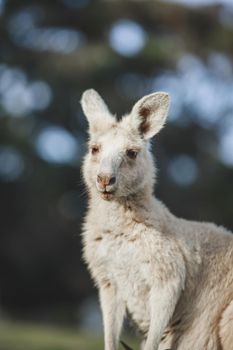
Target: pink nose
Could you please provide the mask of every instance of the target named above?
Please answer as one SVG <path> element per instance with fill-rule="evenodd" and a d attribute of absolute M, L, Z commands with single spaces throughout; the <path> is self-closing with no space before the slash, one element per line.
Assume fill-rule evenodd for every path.
<path fill-rule="evenodd" d="M 99 174 L 97 177 L 97 181 L 102 187 L 106 187 L 106 186 L 115 184 L 116 180 L 116 177 L 111 175 L 109 175 Z"/>

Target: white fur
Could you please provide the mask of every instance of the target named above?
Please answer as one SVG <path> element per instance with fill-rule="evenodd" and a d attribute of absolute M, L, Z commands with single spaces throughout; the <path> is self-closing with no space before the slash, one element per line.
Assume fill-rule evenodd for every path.
<path fill-rule="evenodd" d="M 107 125 L 106 126 L 114 120 L 105 103 L 101 97 L 95 90 L 91 89 L 84 92 L 82 98 L 81 102 L 83 110 L 87 118 L 89 123 L 90 129 L 92 132 L 97 131 L 99 126 L 102 130 L 103 129 L 103 125 Z"/>
<path fill-rule="evenodd" d="M 118 122 L 110 113 L 100 96 L 91 89 L 83 94 L 82 105 L 90 125 L 90 150 L 84 160 L 83 173 L 89 196 L 89 206 L 83 230 L 84 257 L 93 278 L 98 288 L 103 316 L 105 339 L 105 350 L 116 350 L 124 317 L 127 310 L 143 337 L 143 350 L 164 350 L 169 348 L 173 350 L 230 350 L 229 344 L 233 344 L 233 237 L 226 229 L 209 223 L 199 223 L 177 218 L 159 201 L 153 196 L 153 188 L 155 180 L 155 169 L 149 147 L 148 139 L 156 134 L 164 124 L 169 109 L 169 96 L 162 92 L 149 95 L 137 102 L 132 111 Z M 103 192 L 96 178 L 100 173 L 109 176 L 115 176 L 116 180 L 114 184 L 108 184 Z M 135 158 L 129 157 L 129 150 L 139 152 Z M 98 148 L 98 152 L 92 152 L 93 145 Z"/>
<path fill-rule="evenodd" d="M 131 115 L 129 118 L 132 127 L 136 126 L 136 128 L 140 127 L 142 121 L 142 117 L 140 116 L 140 112 L 143 108 L 149 110 L 149 114 L 147 119 L 149 120 L 150 126 L 147 132 L 144 133 L 144 139 L 148 139 L 152 137 L 159 132 L 162 127 L 164 126 L 169 108 L 170 102 L 169 95 L 162 92 L 157 92 L 159 93 L 154 93 L 146 96 L 138 101 L 133 108 Z"/>

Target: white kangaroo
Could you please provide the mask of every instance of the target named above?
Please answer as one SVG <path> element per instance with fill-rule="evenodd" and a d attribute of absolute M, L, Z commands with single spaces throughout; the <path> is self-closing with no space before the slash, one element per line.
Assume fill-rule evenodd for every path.
<path fill-rule="evenodd" d="M 110 113 L 105 103 L 95 90 L 87 90 L 82 97 L 81 104 L 89 123 L 89 151 L 84 159 L 83 170 L 84 179 L 89 193 L 89 204 L 83 231 L 84 257 L 95 283 L 98 288 L 103 317 L 104 328 L 105 350 L 117 350 L 124 316 L 128 313 L 142 334 L 142 350 L 233 350 L 233 235 L 225 229 L 210 223 L 199 223 L 175 217 L 153 194 L 155 178 L 155 168 L 150 150 L 149 139 L 159 132 L 163 126 L 169 109 L 169 95 L 163 92 L 154 93 L 144 97 L 135 104 L 131 112 L 119 121 Z"/>

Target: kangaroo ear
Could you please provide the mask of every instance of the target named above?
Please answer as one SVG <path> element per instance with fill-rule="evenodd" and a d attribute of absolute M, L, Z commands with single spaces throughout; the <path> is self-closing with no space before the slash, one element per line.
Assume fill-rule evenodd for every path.
<path fill-rule="evenodd" d="M 81 104 L 83 111 L 87 118 L 91 132 L 97 131 L 104 128 L 115 121 L 115 119 L 111 114 L 107 106 L 104 101 L 98 93 L 93 89 L 90 89 L 85 91 L 82 95 L 81 102 Z"/>
<path fill-rule="evenodd" d="M 137 102 L 134 106 L 130 115 L 131 123 L 133 123 L 139 131 L 142 136 L 146 139 L 150 138 L 157 134 L 164 125 L 169 109 L 170 102 L 170 98 L 168 94 L 164 92 L 156 92 L 158 93 L 153 93 L 144 97 Z"/>

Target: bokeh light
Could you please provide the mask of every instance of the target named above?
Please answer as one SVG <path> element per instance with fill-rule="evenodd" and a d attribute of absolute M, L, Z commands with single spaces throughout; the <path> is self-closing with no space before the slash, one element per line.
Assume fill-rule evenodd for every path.
<path fill-rule="evenodd" d="M 81 32 L 77 30 L 59 27 L 36 27 L 37 18 L 41 17 L 41 13 L 33 9 L 27 9 L 29 10 L 24 10 L 12 16 L 8 22 L 8 30 L 13 40 L 17 45 L 31 50 L 42 51 L 48 51 L 61 53 L 68 54 L 78 49 L 84 42 L 84 36 Z"/>
<path fill-rule="evenodd" d="M 37 110 L 41 110 L 46 109 L 49 105 L 51 101 L 52 96 L 52 92 L 51 89 L 48 84 L 43 81 L 36 81 L 32 83 L 28 86 L 31 95 L 33 109 Z"/>
<path fill-rule="evenodd" d="M 23 173 L 25 168 L 25 164 L 24 160 L 22 156 L 18 150 L 11 146 L 2 146 L 4 145 L 0 146 L 0 179 L 3 181 L 9 182 L 14 181 L 21 177 Z"/>
<path fill-rule="evenodd" d="M 168 165 L 168 172 L 173 181 L 177 184 L 181 186 L 188 186 L 194 183 L 197 179 L 199 170 L 196 162 L 191 156 L 184 154 L 180 154 L 175 157 L 171 160 L 170 161 Z"/>
<path fill-rule="evenodd" d="M 130 20 L 120 20 L 115 22 L 112 27 L 109 34 L 109 43 L 112 48 L 118 53 L 123 56 L 131 57 L 137 54 L 142 50 L 145 45 L 146 41 L 146 34 L 143 28 L 137 23 Z"/>
<path fill-rule="evenodd" d="M 52 96 L 52 92 L 50 86 L 44 81 L 37 81 L 29 82 L 25 74 L 21 69 L 17 68 L 12 68 L 8 66 L 4 65 L 0 65 L 0 104 L 9 115 L 13 117 L 23 117 L 29 115 L 34 110 L 43 110 L 47 108 L 51 102 Z"/>
<path fill-rule="evenodd" d="M 82 34 L 80 32 L 72 30 L 59 28 L 41 28 L 39 29 L 34 29 L 25 34 L 19 37 L 15 32 L 14 38 L 16 43 L 26 48 L 31 49 L 42 51 L 48 51 L 59 52 L 67 54 L 72 52 L 78 49 L 83 42 L 84 39 Z"/>
<path fill-rule="evenodd" d="M 118 93 L 124 97 L 129 98 L 135 99 L 140 97 L 146 93 L 147 89 L 149 89 L 149 83 L 145 77 L 139 74 L 133 73 L 126 73 L 119 76 L 116 82 L 116 86 Z"/>
<path fill-rule="evenodd" d="M 64 164 L 71 163 L 75 161 L 79 160 L 79 152 L 77 140 L 66 130 L 64 128 L 56 126 L 48 127 L 42 130 L 39 134 L 36 140 L 36 149 L 40 157 L 46 161 L 59 164 Z"/>
<path fill-rule="evenodd" d="M 170 115 L 172 121 L 183 116 L 183 111 L 191 110 L 197 121 L 202 127 L 210 127 L 224 117 L 225 112 L 231 113 L 233 118 L 233 83 L 232 64 L 226 57 L 218 53 L 213 53 L 209 56 L 209 60 L 205 63 L 198 57 L 191 55 L 185 55 L 177 62 L 177 72 L 168 72 L 155 78 L 153 86 L 153 90 L 164 90 L 170 92 L 172 99 L 172 105 Z"/>
<path fill-rule="evenodd" d="M 219 149 L 219 154 L 220 158 L 225 165 L 233 167 L 233 125 L 232 125 L 228 127 L 220 134 Z"/>

